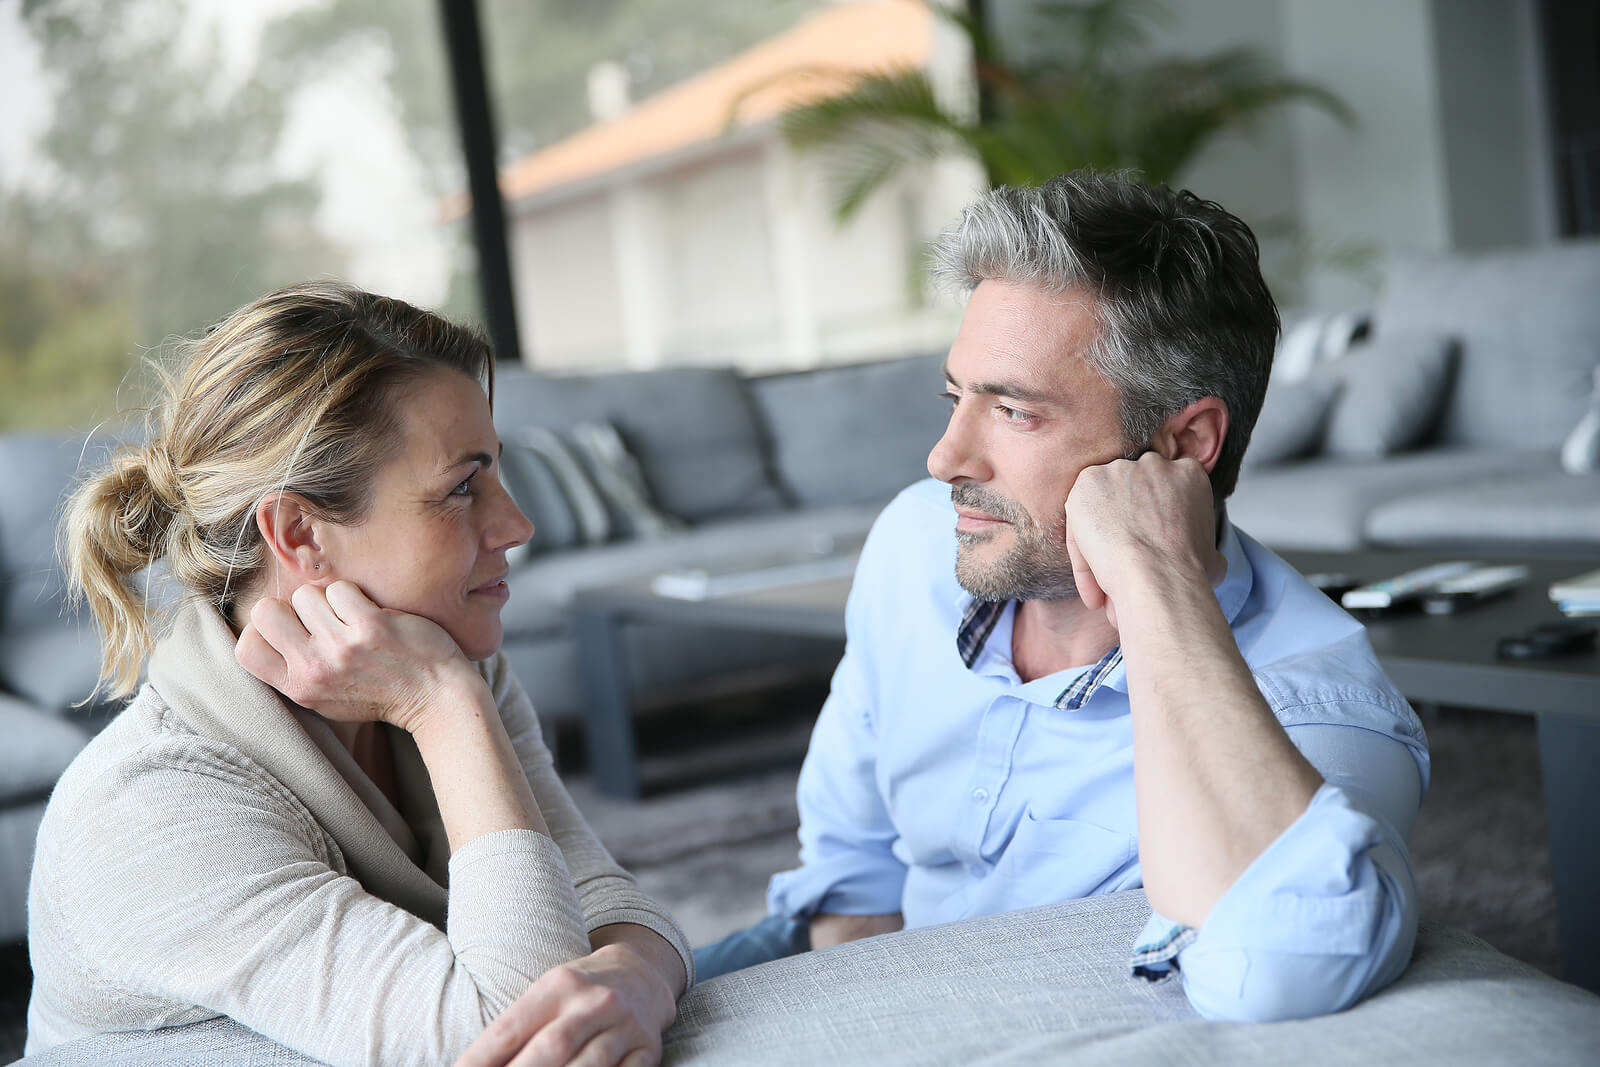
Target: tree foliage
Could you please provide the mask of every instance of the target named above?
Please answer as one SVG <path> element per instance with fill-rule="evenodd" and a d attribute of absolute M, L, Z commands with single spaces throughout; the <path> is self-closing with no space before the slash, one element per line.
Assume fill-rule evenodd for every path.
<path fill-rule="evenodd" d="M 960 107 L 941 99 L 927 72 L 915 69 L 892 70 L 859 78 L 848 92 L 788 111 L 781 121 L 785 137 L 799 149 L 824 153 L 836 215 L 847 220 L 875 190 L 922 164 L 955 153 L 980 162 L 991 184 L 1037 184 L 1056 174 L 1082 168 L 1134 170 L 1154 182 L 1173 182 L 1208 143 L 1225 132 L 1249 128 L 1264 115 L 1291 101 L 1307 102 L 1348 123 L 1352 114 L 1324 88 L 1278 74 L 1264 57 L 1241 47 L 1197 57 L 1155 54 L 1149 50 L 1150 29 L 1163 10 L 1154 0 L 1039 0 L 1033 6 L 1034 32 L 1051 46 L 1036 59 L 1013 60 L 987 27 L 967 10 L 929 4 L 939 17 L 958 27 L 971 45 L 980 107 Z"/>

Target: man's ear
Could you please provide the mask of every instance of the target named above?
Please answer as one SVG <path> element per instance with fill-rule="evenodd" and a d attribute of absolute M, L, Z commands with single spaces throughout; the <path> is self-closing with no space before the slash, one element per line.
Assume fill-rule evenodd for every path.
<path fill-rule="evenodd" d="M 310 502 L 298 493 L 280 491 L 268 494 L 257 505 L 255 519 L 269 554 L 275 561 L 280 573 L 296 577 L 303 581 L 314 581 L 332 577 L 321 539 L 322 523 Z"/>
<path fill-rule="evenodd" d="M 1153 445 L 1157 451 L 1169 459 L 1191 458 L 1199 462 L 1209 474 L 1220 457 L 1229 422 L 1227 407 L 1220 398 L 1212 396 L 1198 399 L 1165 421 L 1157 432 Z"/>

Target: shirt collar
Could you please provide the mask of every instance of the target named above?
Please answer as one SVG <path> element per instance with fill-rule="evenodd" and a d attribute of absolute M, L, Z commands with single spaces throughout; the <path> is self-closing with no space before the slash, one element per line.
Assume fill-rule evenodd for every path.
<path fill-rule="evenodd" d="M 1215 590 L 1221 610 L 1231 626 L 1246 602 L 1253 586 L 1253 570 L 1236 530 L 1223 514 L 1219 547 L 1228 568 Z M 956 637 L 958 652 L 969 670 L 976 662 L 1010 602 L 981 600 L 963 592 L 961 620 Z M 1119 645 L 1109 651 L 1099 662 L 1077 674 L 1053 702 L 1055 707 L 1065 710 L 1079 710 L 1101 686 L 1126 693 L 1126 675 Z"/>

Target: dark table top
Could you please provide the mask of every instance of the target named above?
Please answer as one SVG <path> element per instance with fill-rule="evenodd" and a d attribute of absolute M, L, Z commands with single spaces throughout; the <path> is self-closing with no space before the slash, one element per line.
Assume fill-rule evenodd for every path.
<path fill-rule="evenodd" d="M 1596 568 L 1595 560 L 1527 559 L 1531 572 L 1528 582 L 1505 596 L 1444 617 L 1413 613 L 1365 620 L 1372 645 L 1399 688 L 1412 700 L 1521 713 L 1577 715 L 1600 721 L 1600 655 L 1592 652 L 1543 661 L 1500 660 L 1495 655 L 1499 639 L 1563 617 L 1548 597 L 1549 584 Z M 665 597 L 652 593 L 648 579 L 584 592 L 578 598 L 578 609 L 675 624 L 754 629 L 839 639 L 845 637 L 843 607 L 851 585 L 847 577 L 806 582 L 696 601 Z M 1303 573 L 1341 572 L 1366 583 L 1442 560 L 1474 557 L 1439 553 L 1374 551 L 1350 553 L 1285 552 L 1282 556 Z"/>

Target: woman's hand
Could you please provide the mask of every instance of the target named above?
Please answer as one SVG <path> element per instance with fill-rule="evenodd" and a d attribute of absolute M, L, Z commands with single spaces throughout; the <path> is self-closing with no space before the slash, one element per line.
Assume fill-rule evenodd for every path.
<path fill-rule="evenodd" d="M 245 669 L 298 704 L 330 720 L 342 722 L 383 721 L 415 733 L 430 709 L 453 687 L 483 683 L 449 635 L 430 619 L 378 607 L 351 581 L 335 581 L 325 589 L 309 583 L 298 587 L 288 601 L 264 596 L 251 608 L 250 620 L 236 644 L 236 658 Z"/>
<path fill-rule="evenodd" d="M 592 1067 L 656 1067 L 662 1056 L 662 1034 L 676 1016 L 675 996 L 662 975 L 628 944 L 618 942 L 601 947 L 589 955 L 549 970 L 492 1022 L 459 1059 L 455 1067 L 558 1067 L 570 1064 Z"/>

